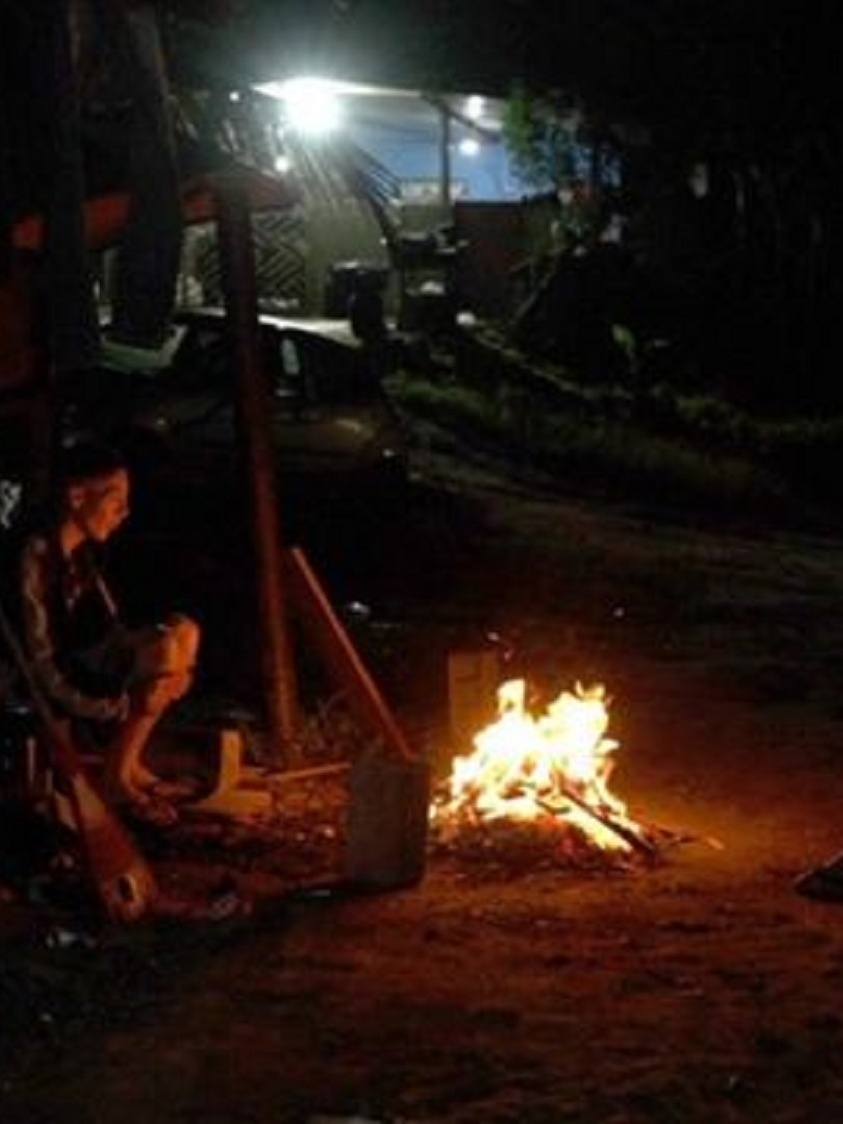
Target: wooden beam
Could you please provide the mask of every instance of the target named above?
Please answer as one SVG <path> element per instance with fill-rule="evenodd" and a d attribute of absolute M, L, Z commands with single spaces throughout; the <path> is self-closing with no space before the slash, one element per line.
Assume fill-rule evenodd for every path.
<path fill-rule="evenodd" d="M 404 760 L 415 760 L 419 757 L 410 745 L 357 652 L 347 632 L 333 610 L 327 597 L 301 548 L 292 548 L 286 552 L 291 580 L 293 603 L 297 617 L 308 632 L 310 641 L 339 685 L 348 692 L 350 704 L 359 718 L 381 736 L 389 749 Z"/>
<path fill-rule="evenodd" d="M 271 424 L 273 409 L 261 353 L 254 256 L 249 199 L 240 178 L 221 175 L 215 185 L 221 275 L 235 369 L 238 436 L 247 472 L 257 583 L 257 619 L 264 704 L 271 758 L 290 767 L 299 758 L 296 736 L 300 724 L 295 666 L 288 626 L 288 610 L 282 553 L 276 461 Z"/>

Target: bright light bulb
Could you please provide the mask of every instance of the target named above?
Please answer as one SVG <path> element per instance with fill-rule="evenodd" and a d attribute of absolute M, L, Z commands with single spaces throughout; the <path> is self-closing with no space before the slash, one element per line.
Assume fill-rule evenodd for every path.
<path fill-rule="evenodd" d="M 461 154 L 471 157 L 478 155 L 480 148 L 480 143 L 475 137 L 465 137 L 459 143 L 459 150 Z"/>
<path fill-rule="evenodd" d="M 288 123 L 296 131 L 310 135 L 320 135 L 333 131 L 340 123 L 342 114 L 340 102 L 334 86 L 329 80 L 307 77 L 300 77 L 285 82 L 282 89 Z"/>
<path fill-rule="evenodd" d="M 479 95 L 472 95 L 468 97 L 466 104 L 466 115 L 472 120 L 478 120 L 482 115 L 484 107 L 484 98 Z"/>

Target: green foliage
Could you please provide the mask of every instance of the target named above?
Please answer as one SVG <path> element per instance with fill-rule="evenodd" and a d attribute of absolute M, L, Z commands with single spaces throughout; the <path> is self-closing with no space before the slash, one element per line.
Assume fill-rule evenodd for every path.
<path fill-rule="evenodd" d="M 539 193 L 552 193 L 557 201 L 558 216 L 553 226 L 553 239 L 558 250 L 570 249 L 595 238 L 603 226 L 604 189 L 597 131 L 587 117 L 579 100 L 558 91 L 532 95 L 523 85 L 515 85 L 506 103 L 503 120 L 503 136 L 513 167 L 526 186 Z"/>
<path fill-rule="evenodd" d="M 754 418 L 713 397 L 681 395 L 662 385 L 635 393 L 624 387 L 587 387 L 576 383 L 563 371 L 531 369 L 515 352 L 490 349 L 485 369 L 481 347 L 470 351 L 471 386 L 462 379 L 459 369 L 442 382 L 399 375 L 389 388 L 398 403 L 413 417 L 433 426 L 431 431 L 465 449 L 477 448 L 504 454 L 513 465 L 541 470 L 567 485 L 625 500 L 671 506 L 684 512 L 714 513 L 731 518 L 763 516 L 781 522 L 801 523 L 827 518 L 828 506 L 843 504 L 843 486 L 837 466 L 843 462 L 843 418 L 772 423 Z"/>
<path fill-rule="evenodd" d="M 581 111 L 575 103 L 559 96 L 530 94 L 524 86 L 517 85 L 512 91 L 505 107 L 503 123 L 503 135 L 514 168 L 526 184 L 540 191 L 557 190 L 570 184 L 576 175 L 576 154 Z"/>

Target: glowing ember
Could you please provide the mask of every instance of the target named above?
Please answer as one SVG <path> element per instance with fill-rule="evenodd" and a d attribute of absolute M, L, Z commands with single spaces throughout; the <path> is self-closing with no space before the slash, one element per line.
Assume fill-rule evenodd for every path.
<path fill-rule="evenodd" d="M 629 851 L 638 834 L 635 823 L 627 818 L 625 804 L 607 790 L 618 742 L 605 737 L 608 724 L 608 703 L 602 685 L 585 688 L 578 684 L 573 692 L 563 692 L 537 717 L 527 711 L 525 680 L 506 681 L 498 690 L 498 719 L 474 736 L 474 753 L 456 758 L 442 796 L 434 805 L 432 816 L 441 829 L 458 831 L 461 826 L 504 820 L 519 822 L 547 819 L 549 815 L 580 830 L 598 848 Z"/>

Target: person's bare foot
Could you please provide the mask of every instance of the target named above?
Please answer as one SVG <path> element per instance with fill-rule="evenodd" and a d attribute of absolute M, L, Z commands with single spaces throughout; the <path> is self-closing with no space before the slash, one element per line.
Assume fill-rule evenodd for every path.
<path fill-rule="evenodd" d="M 118 759 L 110 762 L 105 771 L 103 779 L 105 796 L 115 803 L 143 802 L 160 779 L 157 775 L 139 762 Z"/>
<path fill-rule="evenodd" d="M 119 775 L 115 776 L 106 775 L 104 782 L 104 794 L 110 802 L 117 805 L 137 802 L 142 803 L 148 796 L 143 787 L 134 783 L 131 776 L 127 777 Z"/>
<path fill-rule="evenodd" d="M 178 821 L 178 812 L 171 802 L 162 795 L 155 793 L 121 779 L 107 782 L 104 793 L 105 797 L 116 810 L 131 819 L 135 819 L 161 827 L 170 826 Z"/>
<path fill-rule="evenodd" d="M 141 764 L 134 764 L 130 772 L 130 782 L 132 787 L 137 789 L 144 790 L 154 787 L 160 780 L 160 777 L 145 766 Z"/>
<path fill-rule="evenodd" d="M 139 792 L 147 796 L 169 800 L 188 799 L 195 796 L 199 787 L 198 783 L 195 778 L 190 777 L 178 778 L 164 778 L 153 772 L 142 764 L 134 764 L 129 772 L 129 788 L 134 792 Z"/>

